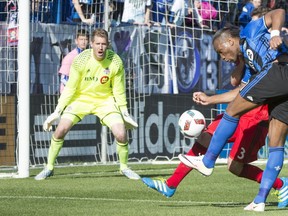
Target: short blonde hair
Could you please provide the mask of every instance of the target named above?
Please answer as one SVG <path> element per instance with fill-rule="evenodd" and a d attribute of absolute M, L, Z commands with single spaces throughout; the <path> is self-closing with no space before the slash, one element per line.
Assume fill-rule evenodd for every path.
<path fill-rule="evenodd" d="M 108 32 L 106 30 L 99 28 L 97 29 L 96 29 L 92 32 L 91 41 L 93 42 L 95 40 L 95 36 L 105 38 L 107 40 L 107 44 L 109 42 L 108 39 Z"/>

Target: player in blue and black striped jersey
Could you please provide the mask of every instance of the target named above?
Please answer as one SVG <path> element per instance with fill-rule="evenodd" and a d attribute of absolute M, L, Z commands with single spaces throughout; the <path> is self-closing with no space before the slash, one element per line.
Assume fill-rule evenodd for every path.
<path fill-rule="evenodd" d="M 252 203 L 245 208 L 245 210 L 260 211 L 264 211 L 266 199 L 271 189 L 273 183 L 282 169 L 284 156 L 284 146 L 288 129 L 288 57 L 287 40 L 279 36 L 285 20 L 285 12 L 282 8 L 268 12 L 263 18 L 252 21 L 239 33 L 239 28 L 231 27 L 224 28 L 215 33 L 213 40 L 213 44 L 215 49 L 225 61 L 234 62 L 245 61 L 245 66 L 250 70 L 252 75 L 247 85 L 241 89 L 234 101 L 229 104 L 223 117 L 212 138 L 209 148 L 204 156 L 193 157 L 189 157 L 189 165 L 203 174 L 207 176 L 211 175 L 215 166 L 215 162 L 227 140 L 234 132 L 239 122 L 240 116 L 252 109 L 263 104 L 268 104 L 270 117 L 269 126 L 269 155 L 267 163 L 260 186 L 259 192 Z M 181 154 L 179 159 L 183 158 Z"/>

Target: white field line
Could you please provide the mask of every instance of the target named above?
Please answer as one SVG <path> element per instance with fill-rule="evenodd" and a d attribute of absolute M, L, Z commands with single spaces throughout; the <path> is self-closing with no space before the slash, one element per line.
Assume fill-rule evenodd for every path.
<path fill-rule="evenodd" d="M 24 199 L 49 200 L 66 200 L 87 201 L 103 201 L 108 202 L 106 201 L 113 202 L 129 202 L 140 203 L 138 202 L 145 203 L 151 203 L 156 204 L 154 203 L 164 204 L 162 203 L 171 204 L 180 204 L 199 205 L 199 204 L 206 205 L 216 205 L 214 204 L 223 205 L 244 205 L 244 203 L 240 202 L 213 202 L 195 201 L 187 200 L 183 201 L 179 200 L 166 200 L 168 201 L 160 200 L 155 200 L 131 199 L 125 199 L 105 198 L 101 198 L 81 197 L 66 197 L 46 196 L 11 196 L 1 196 L 0 194 L 0 199 Z M 266 203 L 266 205 L 271 205 L 268 203 Z"/>
<path fill-rule="evenodd" d="M 160 176 L 163 172 L 169 171 L 173 171 L 176 169 L 174 168 L 169 168 L 165 169 L 143 169 L 145 170 L 137 169 L 133 170 L 140 174 L 142 174 L 147 172 L 151 172 L 158 171 Z M 118 171 L 107 171 L 97 172 L 97 168 L 95 168 L 95 172 L 92 172 L 88 174 L 91 175 L 101 175 L 105 176 L 114 175 L 120 172 Z M 0 173 L 0 179 L 3 178 L 19 178 L 17 173 L 13 173 Z M 62 165 L 55 166 L 56 169 L 62 168 L 73 167 L 95 166 L 95 164 L 87 164 L 83 165 L 66 165 L 60 166 Z M 217 165 L 216 169 L 219 168 L 226 168 L 228 164 L 224 162 L 228 160 L 226 159 L 218 159 L 217 161 Z M 79 173 L 63 174 L 59 174 L 59 178 L 61 176 L 76 176 L 87 175 L 87 173 L 83 173 Z M 178 161 L 170 161 L 169 163 L 165 162 L 153 162 L 152 164 L 158 165 L 167 164 L 177 164 L 180 162 Z M 261 159 L 251 163 L 251 164 L 258 165 L 265 165 L 267 161 L 266 159 L 264 160 Z M 288 160 L 286 158 L 283 163 L 284 164 L 288 164 Z M 31 167 L 31 169 L 35 169 L 37 167 Z M 102 165 L 100 166 L 104 166 L 106 165 Z"/>

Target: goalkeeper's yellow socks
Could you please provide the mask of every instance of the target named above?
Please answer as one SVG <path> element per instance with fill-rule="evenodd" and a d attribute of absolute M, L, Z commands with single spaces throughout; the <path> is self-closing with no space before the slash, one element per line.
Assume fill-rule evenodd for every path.
<path fill-rule="evenodd" d="M 57 157 L 63 145 L 64 141 L 64 139 L 57 139 L 53 137 L 55 136 L 52 136 L 51 140 L 51 144 L 49 149 L 48 158 L 47 168 L 50 170 L 52 170 L 54 169 L 54 165 Z"/>
<path fill-rule="evenodd" d="M 128 152 L 128 142 L 126 143 L 121 143 L 117 142 L 117 153 L 119 157 L 120 166 L 120 170 L 127 168 L 129 150 Z"/>

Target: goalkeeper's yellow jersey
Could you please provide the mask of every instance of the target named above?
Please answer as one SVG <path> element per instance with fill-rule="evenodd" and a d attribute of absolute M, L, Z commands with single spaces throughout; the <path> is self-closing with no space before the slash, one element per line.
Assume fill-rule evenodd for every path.
<path fill-rule="evenodd" d="M 97 61 L 94 57 L 92 49 L 87 49 L 78 55 L 74 60 L 71 66 L 69 79 L 58 101 L 58 107 L 62 109 L 71 103 L 71 102 L 76 100 L 87 101 L 87 103 L 98 103 L 112 96 L 114 97 L 116 102 L 118 106 L 127 106 L 126 96 L 125 81 L 125 73 L 122 60 L 114 51 L 107 49 L 105 58 L 101 61 Z"/>

